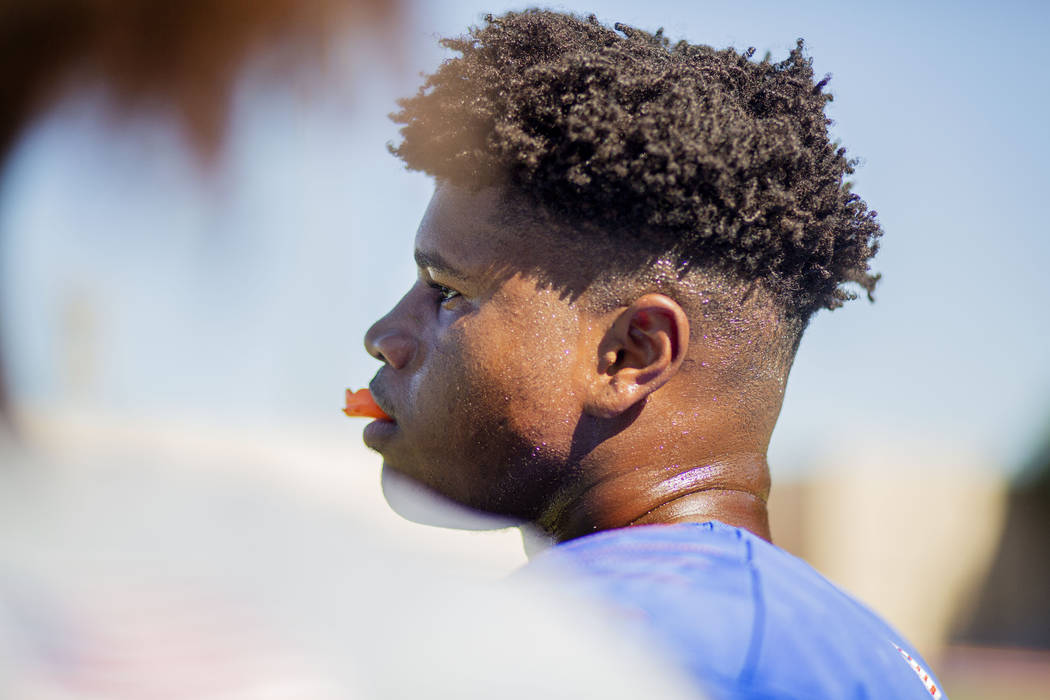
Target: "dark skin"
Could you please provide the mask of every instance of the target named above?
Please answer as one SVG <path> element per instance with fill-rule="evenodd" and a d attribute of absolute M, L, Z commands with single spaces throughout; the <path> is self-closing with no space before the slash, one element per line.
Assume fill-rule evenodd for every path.
<path fill-rule="evenodd" d="M 385 469 L 393 469 L 466 506 L 534 523 L 558 542 L 601 530 L 647 524 L 720 521 L 770 539 L 766 505 L 770 478 L 765 453 L 780 406 L 786 375 L 767 378 L 768 386 L 742 387 L 727 378 L 740 355 L 670 293 L 645 291 L 612 308 L 590 303 L 585 260 L 578 261 L 581 294 L 568 295 L 535 272 L 565 266 L 565 255 L 535 223 L 508 224 L 505 216 L 507 191 L 492 187 L 475 192 L 440 182 L 415 239 L 419 278 L 401 301 L 369 330 L 364 341 L 368 352 L 384 363 L 371 385 L 375 399 L 394 419 L 367 426 L 364 442 L 383 455 Z"/>

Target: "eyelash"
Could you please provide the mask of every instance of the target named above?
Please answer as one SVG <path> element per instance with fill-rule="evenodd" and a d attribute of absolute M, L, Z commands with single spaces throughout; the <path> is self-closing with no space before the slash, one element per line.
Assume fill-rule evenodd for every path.
<path fill-rule="evenodd" d="M 446 286 L 445 286 L 432 281 L 427 284 L 428 286 L 437 291 L 441 305 L 455 298 L 460 296 L 459 292 Z"/>

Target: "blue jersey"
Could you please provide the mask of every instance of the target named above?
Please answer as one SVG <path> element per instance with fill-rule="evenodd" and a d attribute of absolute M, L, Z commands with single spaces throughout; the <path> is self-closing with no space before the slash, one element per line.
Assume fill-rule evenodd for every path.
<path fill-rule="evenodd" d="M 944 697 L 940 685 L 918 653 L 888 624 L 799 559 L 744 530 L 715 522 L 699 524 L 641 526 L 597 533 L 561 544 L 536 558 L 525 570 L 571 573 L 583 593 L 603 599 L 618 612 L 639 622 L 677 663 L 687 670 L 711 698 L 816 698 L 855 699 Z"/>

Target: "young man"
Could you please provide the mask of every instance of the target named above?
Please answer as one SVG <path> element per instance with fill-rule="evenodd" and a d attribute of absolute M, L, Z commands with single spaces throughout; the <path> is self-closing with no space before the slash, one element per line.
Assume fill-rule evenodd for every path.
<path fill-rule="evenodd" d="M 799 45 L 781 64 L 684 42 L 672 45 L 661 35 L 543 10 L 488 17 L 466 37 L 442 42 L 462 55 L 444 63 L 393 118 L 404 125 L 396 156 L 437 178 L 436 192 L 415 238 L 419 279 L 395 308 L 368 330 L 367 351 L 385 363 L 370 386 L 378 404 L 393 418 L 370 423 L 363 439 L 383 456 L 385 466 L 467 506 L 534 523 L 560 543 L 536 565 L 581 572 L 588 587 L 644 622 L 713 697 L 940 697 L 939 686 L 917 654 L 888 626 L 806 566 L 769 543 L 767 449 L 796 349 L 811 314 L 854 296 L 844 285 L 854 282 L 870 295 L 878 278 L 868 271 L 882 230 L 845 179 L 854 165 L 830 140 L 823 106 L 830 100 Z"/>

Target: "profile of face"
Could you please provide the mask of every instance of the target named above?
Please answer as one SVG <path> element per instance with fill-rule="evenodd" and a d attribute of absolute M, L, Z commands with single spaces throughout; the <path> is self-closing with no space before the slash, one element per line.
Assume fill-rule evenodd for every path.
<path fill-rule="evenodd" d="M 365 428 L 365 444 L 382 454 L 385 469 L 392 469 L 463 505 L 516 518 L 532 519 L 547 497 L 558 490 L 570 459 L 574 432 L 584 409 L 588 368 L 595 366 L 592 318 L 575 301 L 526 272 L 521 260 L 554 255 L 545 239 L 500 221 L 501 194 L 495 187 L 473 192 L 440 182 L 414 240 L 419 277 L 397 305 L 371 327 L 365 338 L 366 351 L 384 363 L 370 385 L 374 398 L 394 420 L 374 422 Z"/>

